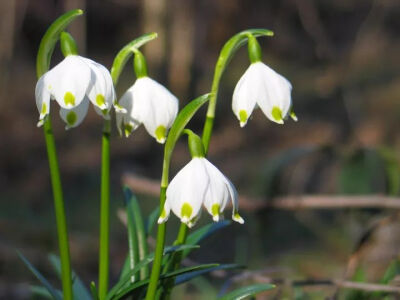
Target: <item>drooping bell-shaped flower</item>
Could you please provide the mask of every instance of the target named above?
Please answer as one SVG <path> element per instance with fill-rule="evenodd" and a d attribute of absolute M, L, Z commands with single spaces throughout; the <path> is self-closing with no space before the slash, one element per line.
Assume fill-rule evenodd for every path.
<path fill-rule="evenodd" d="M 211 163 L 204 157 L 204 151 L 203 146 L 199 137 L 190 131 L 188 131 L 189 139 L 189 145 L 193 159 L 183 168 L 178 173 L 172 180 L 167 189 L 166 194 L 166 202 L 159 218 L 158 223 L 163 223 L 168 219 L 171 210 L 184 223 L 191 227 L 194 225 L 199 218 L 202 205 L 208 210 L 214 221 L 219 221 L 222 213 L 229 200 L 231 200 L 233 208 L 232 217 L 233 220 L 242 224 L 244 221 L 238 213 L 238 198 L 237 193 L 232 183 Z"/>
<path fill-rule="evenodd" d="M 124 133 L 127 137 L 143 123 L 148 133 L 156 139 L 160 143 L 164 143 L 166 138 L 167 132 L 172 125 L 178 113 L 178 99 L 167 89 L 162 85 L 147 76 L 147 69 L 145 59 L 141 53 L 137 52 L 135 55 L 134 65 L 137 78 L 136 82 L 129 88 L 117 103 L 127 111 L 117 111 L 116 115 L 117 125 L 121 134 Z"/>
<path fill-rule="evenodd" d="M 291 110 L 292 105 L 291 94 L 292 86 L 288 80 L 263 63 L 261 61 L 261 49 L 255 37 L 249 35 L 249 55 L 251 63 L 247 70 L 242 76 L 236 86 L 233 95 L 232 107 L 233 111 L 240 122 L 241 127 L 245 126 L 255 107 L 259 106 L 263 112 L 270 120 L 279 124 L 283 124 L 285 119 L 290 115 L 297 122 L 297 118 Z"/>
<path fill-rule="evenodd" d="M 109 71 L 103 66 L 89 59 L 77 55 L 76 47 L 70 35 L 63 32 L 60 39 L 61 45 L 65 56 L 64 60 L 40 77 L 37 83 L 35 93 L 37 107 L 40 114 L 38 126 L 42 125 L 46 116 L 50 113 L 50 100 L 54 98 L 60 106 L 60 116 L 66 123 L 66 129 L 78 126 L 86 116 L 90 101 L 93 105 L 97 113 L 107 119 L 115 97 L 115 92 Z"/>

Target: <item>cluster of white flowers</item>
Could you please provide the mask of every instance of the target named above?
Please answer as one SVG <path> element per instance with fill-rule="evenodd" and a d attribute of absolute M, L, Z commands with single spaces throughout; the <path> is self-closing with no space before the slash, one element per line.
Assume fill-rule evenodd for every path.
<path fill-rule="evenodd" d="M 117 103 L 113 84 L 109 71 L 103 66 L 89 59 L 76 55 L 67 55 L 64 60 L 42 76 L 36 86 L 36 103 L 40 114 L 38 126 L 42 125 L 46 117 L 50 112 L 50 100 L 55 99 L 60 106 L 60 116 L 66 123 L 66 129 L 76 127 L 82 122 L 88 111 L 89 101 L 93 104 L 97 113 L 106 119 L 110 119 L 110 111 L 114 103 L 118 129 L 128 137 L 140 124 L 144 124 L 146 131 L 160 143 L 164 143 L 168 132 L 178 114 L 178 99 L 163 86 L 147 76 L 144 58 L 139 57 L 144 68 L 142 74 L 137 74 L 138 78 Z M 244 222 L 238 213 L 238 200 L 237 193 L 232 183 L 212 164 L 204 157 L 195 157 L 177 174 L 168 187 L 166 201 L 158 222 L 165 222 L 168 218 L 171 210 L 185 223 L 190 227 L 198 220 L 203 204 L 212 217 L 214 221 L 219 221 L 223 211 L 230 198 L 233 208 L 232 219 L 240 223 Z M 237 84 L 233 93 L 232 110 L 240 122 L 241 127 L 245 126 L 255 107 L 259 106 L 263 112 L 271 121 L 281 124 L 290 115 L 294 120 L 298 120 L 291 111 L 291 84 L 287 79 L 277 73 L 259 60 L 261 56 L 257 41 L 253 38 L 248 43 L 252 42 L 256 53 L 252 62 Z"/>
<path fill-rule="evenodd" d="M 76 55 L 68 55 L 64 60 L 40 77 L 37 83 L 35 93 L 37 107 L 40 113 L 38 126 L 42 125 L 45 118 L 50 112 L 50 99 L 55 99 L 60 106 L 60 116 L 66 123 L 66 129 L 78 126 L 83 120 L 88 112 L 89 102 L 92 102 L 97 113 L 107 119 L 109 118 L 109 113 L 115 98 L 115 92 L 109 71 L 103 66 L 89 59 Z"/>

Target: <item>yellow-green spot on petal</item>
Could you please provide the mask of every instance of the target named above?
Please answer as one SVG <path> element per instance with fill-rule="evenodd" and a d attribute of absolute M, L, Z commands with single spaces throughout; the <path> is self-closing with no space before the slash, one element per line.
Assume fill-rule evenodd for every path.
<path fill-rule="evenodd" d="M 100 107 L 104 107 L 105 105 L 105 99 L 103 95 L 102 94 L 98 94 L 96 97 L 96 101 L 95 99 L 97 105 Z"/>
<path fill-rule="evenodd" d="M 133 129 L 133 126 L 132 125 L 128 123 L 129 124 L 124 124 L 124 128 L 125 136 L 128 137 L 129 137 L 129 136 L 131 133 Z"/>
<path fill-rule="evenodd" d="M 157 127 L 155 131 L 156 140 L 160 143 L 164 143 L 166 138 L 166 127 L 162 125 L 161 125 Z"/>
<path fill-rule="evenodd" d="M 282 117 L 282 112 L 280 108 L 276 106 L 275 105 L 272 109 L 272 116 L 274 119 L 276 121 L 280 123 L 281 123 L 283 118 Z"/>
<path fill-rule="evenodd" d="M 185 218 L 189 220 L 192 214 L 193 208 L 192 210 L 192 206 L 188 203 L 186 202 L 182 205 L 181 212 L 181 218 Z"/>
<path fill-rule="evenodd" d="M 220 211 L 220 205 L 216 203 L 214 204 L 213 204 L 211 209 L 213 217 L 214 216 L 215 216 L 219 215 Z"/>
<path fill-rule="evenodd" d="M 64 101 L 67 106 L 74 106 L 75 104 L 75 96 L 70 92 L 66 92 L 64 96 Z"/>
<path fill-rule="evenodd" d="M 239 116 L 240 124 L 242 127 L 247 123 L 248 116 L 246 111 L 244 110 L 240 110 L 239 112 Z"/>
<path fill-rule="evenodd" d="M 70 111 L 67 115 L 66 118 L 68 125 L 72 126 L 73 125 L 76 123 L 77 119 L 77 115 L 74 111 Z"/>
<path fill-rule="evenodd" d="M 43 103 L 41 109 L 41 114 L 44 115 L 47 113 L 47 107 L 46 103 Z"/>

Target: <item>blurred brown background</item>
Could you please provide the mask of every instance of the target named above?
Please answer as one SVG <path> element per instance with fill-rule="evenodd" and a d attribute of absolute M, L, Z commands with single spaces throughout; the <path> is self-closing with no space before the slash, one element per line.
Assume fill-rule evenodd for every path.
<path fill-rule="evenodd" d="M 235 33 L 248 28 L 268 28 L 276 32 L 274 37 L 261 39 L 264 62 L 289 79 L 293 86 L 293 103 L 300 122 L 287 121 L 284 126 L 273 124 L 257 109 L 245 129 L 241 129 L 231 110 L 230 103 L 235 84 L 249 65 L 245 47 L 238 52 L 224 74 L 220 89 L 217 117 L 209 157 L 235 184 L 240 193 L 265 201 L 276 196 L 310 194 L 383 194 L 398 195 L 400 183 L 398 165 L 400 142 L 400 3 L 395 0 L 340 0 L 332 1 L 298 0 L 269 1 L 263 0 L 170 0 L 63 0 L 9 0 L 0 2 L 0 238 L 0 299 L 30 299 L 28 285 L 37 282 L 15 255 L 15 248 L 20 250 L 45 274 L 54 279 L 45 256 L 57 250 L 50 182 L 42 129 L 36 127 L 38 116 L 34 100 L 35 76 L 35 58 L 40 40 L 50 23 L 67 10 L 81 7 L 86 13 L 68 28 L 78 42 L 80 53 L 109 67 L 120 48 L 140 34 L 156 31 L 160 37 L 144 47 L 151 76 L 168 87 L 180 100 L 181 107 L 196 96 L 209 92 L 215 63 L 222 45 Z M 345 278 L 351 254 L 357 253 L 356 265 L 366 263 L 370 281 L 377 280 L 388 264 L 398 255 L 400 224 L 394 209 L 362 208 L 279 210 L 267 208 L 248 209 L 241 211 L 247 222 L 244 226 L 234 225 L 209 240 L 194 258 L 203 262 L 235 262 L 247 264 L 251 270 L 264 270 L 268 276 L 283 278 Z M 97 277 L 97 237 L 99 188 L 101 120 L 92 110 L 79 128 L 65 131 L 54 104 L 52 111 L 70 229 L 72 260 L 75 269 L 87 283 Z M 128 139 L 119 138 L 114 129 L 112 141 L 112 281 L 117 277 L 127 246 L 124 227 L 115 213 L 122 207 L 121 175 L 130 173 L 156 180 L 161 176 L 162 148 L 141 128 Z M 172 175 L 190 159 L 183 140 L 177 147 L 173 160 Z M 374 231 L 367 244 L 357 245 L 372 221 L 389 229 L 381 236 Z M 119 96 L 135 81 L 132 68 L 128 65 L 117 88 Z M 157 198 L 139 194 L 146 214 L 156 206 Z M 330 289 L 317 288 L 308 292 L 320 300 L 335 292 Z M 205 112 L 203 108 L 189 127 L 200 133 Z M 379 246 L 375 256 L 355 251 L 374 246 L 374 238 Z M 212 292 L 212 286 L 205 280 L 194 284 L 200 291 L 205 286 Z M 62 59 L 58 47 L 53 58 L 53 65 Z M 174 216 L 169 234 L 172 241 L 176 222 Z M 218 291 L 225 279 L 213 287 Z M 203 214 L 203 223 L 211 220 Z M 193 292 L 192 299 L 202 299 Z M 176 292 L 178 297 L 186 286 Z"/>

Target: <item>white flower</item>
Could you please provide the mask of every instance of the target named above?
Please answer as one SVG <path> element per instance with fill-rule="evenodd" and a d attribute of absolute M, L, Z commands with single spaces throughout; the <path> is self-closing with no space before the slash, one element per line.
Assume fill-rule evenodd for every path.
<path fill-rule="evenodd" d="M 66 129 L 76 127 L 82 122 L 88 111 L 89 101 L 92 102 L 97 113 L 105 118 L 109 119 L 109 112 L 115 98 L 115 92 L 109 71 L 103 66 L 89 59 L 76 55 L 68 55 L 64 60 L 40 77 L 37 83 L 35 92 L 37 108 L 40 114 L 38 126 L 42 125 L 45 117 L 50 113 L 50 99 L 55 99 L 61 107 L 60 115 L 67 124 Z"/>
<path fill-rule="evenodd" d="M 232 107 L 233 111 L 239 120 L 241 127 L 245 126 L 254 108 L 258 105 L 266 116 L 272 121 L 282 125 L 286 117 L 290 114 L 293 119 L 296 120 L 295 115 L 290 112 L 292 104 L 291 95 L 292 86 L 288 80 L 261 62 L 252 63 L 240 79 L 235 88 L 233 95 Z"/>
<path fill-rule="evenodd" d="M 204 205 L 207 210 L 211 215 L 214 221 L 219 221 L 222 213 L 230 198 L 233 206 L 232 219 L 242 224 L 244 221 L 240 216 L 238 212 L 238 198 L 237 193 L 232 183 L 211 163 L 205 157 L 194 157 L 174 178 L 169 185 L 166 192 L 166 201 L 162 212 L 157 223 L 163 223 L 168 219 L 171 209 L 181 220 L 181 222 L 185 223 L 191 228 L 199 218 L 201 211 L 201 206 Z"/>
<path fill-rule="evenodd" d="M 130 87 L 121 98 L 118 104 L 122 107 L 126 109 L 126 112 L 118 111 L 116 115 L 117 123 L 120 133 L 124 132 L 127 138 L 142 122 L 148 133 L 155 138 L 160 143 L 164 143 L 166 138 L 167 131 L 172 125 L 176 117 L 178 110 L 178 99 L 169 91 L 163 86 L 151 78 L 145 76 L 137 79 L 133 86 Z"/>

